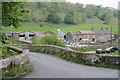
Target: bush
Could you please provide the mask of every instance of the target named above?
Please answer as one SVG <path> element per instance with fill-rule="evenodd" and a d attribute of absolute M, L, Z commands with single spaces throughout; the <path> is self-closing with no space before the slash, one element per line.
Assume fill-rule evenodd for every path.
<path fill-rule="evenodd" d="M 41 22 L 40 27 L 44 27 L 44 24 L 42 23 Z"/>
<path fill-rule="evenodd" d="M 47 35 L 41 38 L 36 38 L 33 40 L 33 44 L 37 44 L 38 46 L 38 44 L 49 45 L 54 45 L 62 47 L 66 47 L 62 40 L 60 40 L 55 37 L 47 36 Z"/>
<path fill-rule="evenodd" d="M 20 54 L 12 50 L 5 48 L 7 47 L 2 47 L 2 58 L 10 57 L 11 56 L 17 55 Z"/>

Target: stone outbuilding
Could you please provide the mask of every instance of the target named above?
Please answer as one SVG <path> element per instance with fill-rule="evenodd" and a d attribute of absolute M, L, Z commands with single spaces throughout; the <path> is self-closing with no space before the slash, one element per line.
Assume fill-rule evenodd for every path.
<path fill-rule="evenodd" d="M 35 38 L 35 33 L 28 31 L 20 31 L 16 32 L 12 32 L 12 37 L 14 40 L 18 40 L 22 41 L 27 40 L 31 40 L 34 36 Z"/>

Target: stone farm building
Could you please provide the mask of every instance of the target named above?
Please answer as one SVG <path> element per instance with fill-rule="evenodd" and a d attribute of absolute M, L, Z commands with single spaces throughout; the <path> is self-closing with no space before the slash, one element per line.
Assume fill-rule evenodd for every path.
<path fill-rule="evenodd" d="M 34 36 L 35 38 L 35 33 L 34 33 L 30 31 L 19 31 L 17 32 L 12 32 L 12 38 L 15 40 L 21 40 L 19 41 L 27 40 L 31 40 Z"/>
<path fill-rule="evenodd" d="M 80 30 L 76 32 L 68 32 L 66 35 L 66 41 L 70 41 L 70 43 L 83 42 L 81 41 L 86 39 L 90 41 L 91 42 L 98 42 L 96 41 L 101 42 L 106 42 L 110 40 L 111 40 L 111 33 L 113 38 L 114 34 L 113 31 L 112 33 L 110 29 L 109 31 L 107 27 L 104 31 L 102 27 L 101 30 L 94 30 L 94 28 L 91 29 L 93 30 L 87 31 Z"/>

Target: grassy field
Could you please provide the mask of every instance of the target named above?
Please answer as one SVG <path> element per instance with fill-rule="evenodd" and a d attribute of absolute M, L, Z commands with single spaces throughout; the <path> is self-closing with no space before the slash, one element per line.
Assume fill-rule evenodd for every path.
<path fill-rule="evenodd" d="M 40 27 L 40 24 L 38 23 L 23 23 L 21 24 L 23 25 L 18 28 L 12 28 L 12 32 L 13 31 L 51 31 L 55 33 L 57 33 L 57 29 L 59 29 L 63 31 L 65 33 L 69 32 L 70 31 L 86 30 L 91 30 L 92 27 L 94 27 L 94 29 L 101 29 L 102 26 L 105 30 L 106 26 L 110 31 L 111 27 L 110 25 L 98 24 L 86 24 L 76 25 L 72 25 L 58 24 L 44 24 L 44 27 Z M 112 28 L 114 33 L 118 33 L 118 26 L 113 26 L 113 28 Z M 9 27 L 5 27 L 4 30 L 7 30 L 5 31 L 10 30 L 11 30 L 11 28 Z"/>

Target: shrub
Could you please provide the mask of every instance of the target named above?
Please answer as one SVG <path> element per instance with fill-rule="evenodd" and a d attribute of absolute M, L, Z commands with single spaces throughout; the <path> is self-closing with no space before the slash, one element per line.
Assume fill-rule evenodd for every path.
<path fill-rule="evenodd" d="M 2 55 L 1 53 L 3 59 L 4 58 L 12 56 L 17 55 L 18 55 L 18 53 L 12 50 L 5 48 L 7 47 L 2 47 Z"/>
<path fill-rule="evenodd" d="M 40 27 L 44 27 L 44 24 L 42 23 L 41 22 Z"/>
<path fill-rule="evenodd" d="M 71 59 L 71 55 L 67 55 L 66 59 L 69 60 Z"/>
<path fill-rule="evenodd" d="M 54 45 L 62 47 L 66 47 L 62 40 L 60 40 L 55 37 L 49 36 L 47 35 L 41 38 L 36 38 L 33 40 L 33 44 L 38 44 L 36 45 L 41 44 L 50 45 Z"/>

